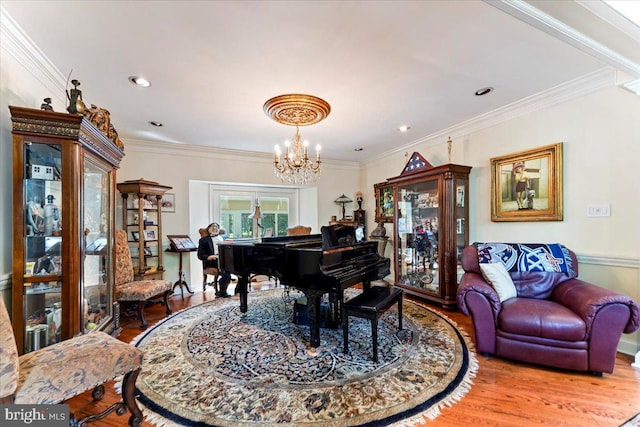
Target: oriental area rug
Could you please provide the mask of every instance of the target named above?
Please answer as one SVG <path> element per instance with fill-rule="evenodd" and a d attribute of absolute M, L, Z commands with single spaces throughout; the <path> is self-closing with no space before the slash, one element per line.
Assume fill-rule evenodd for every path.
<path fill-rule="evenodd" d="M 237 298 L 219 299 L 179 311 L 139 336 L 132 342 L 144 352 L 144 363 L 136 384 L 136 393 L 147 421 L 158 426 L 387 426 L 409 426 L 423 420 L 436 418 L 443 407 L 453 405 L 469 391 L 478 366 L 470 341 L 450 320 L 425 306 L 407 300 L 403 301 L 403 331 L 397 331 L 397 308 L 391 308 L 380 318 L 378 326 L 378 363 L 372 362 L 371 326 L 368 320 L 350 317 L 349 354 L 343 354 L 342 329 L 321 328 L 321 345 L 316 350 L 308 346 L 309 327 L 293 323 L 293 300 L 302 294 L 292 290 L 290 296 L 283 288 L 249 293 L 248 313 L 241 314 Z M 349 289 L 344 296 L 352 297 L 361 291 Z"/>

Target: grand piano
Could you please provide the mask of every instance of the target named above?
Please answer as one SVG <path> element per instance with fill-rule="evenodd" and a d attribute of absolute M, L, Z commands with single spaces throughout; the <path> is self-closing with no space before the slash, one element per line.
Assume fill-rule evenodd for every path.
<path fill-rule="evenodd" d="M 283 285 L 294 287 L 306 295 L 310 328 L 310 345 L 317 348 L 320 344 L 320 310 L 321 300 L 324 294 L 329 294 L 330 320 L 331 327 L 340 325 L 344 290 L 359 283 L 363 284 L 364 289 L 370 288 L 370 282 L 384 277 L 390 273 L 390 259 L 379 256 L 377 252 L 377 241 L 356 242 L 354 227 L 337 224 L 321 227 L 321 234 L 264 238 L 260 241 L 252 239 L 243 239 L 227 241 L 219 245 L 219 267 L 239 277 L 236 291 L 240 296 L 240 309 L 244 314 L 248 309 L 248 285 L 251 275 L 260 274 L 278 277 Z"/>

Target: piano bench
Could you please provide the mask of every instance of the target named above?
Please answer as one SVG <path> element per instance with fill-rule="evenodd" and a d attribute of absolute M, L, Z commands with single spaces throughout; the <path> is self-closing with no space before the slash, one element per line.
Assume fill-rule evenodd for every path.
<path fill-rule="evenodd" d="M 398 306 L 398 316 L 399 330 L 402 330 L 402 300 L 403 292 L 401 288 L 391 287 L 374 286 L 348 301 L 343 304 L 343 327 L 344 353 L 348 355 L 348 321 L 350 316 L 364 318 L 371 320 L 373 348 L 373 361 L 377 363 L 377 330 L 378 318 L 397 302 Z"/>

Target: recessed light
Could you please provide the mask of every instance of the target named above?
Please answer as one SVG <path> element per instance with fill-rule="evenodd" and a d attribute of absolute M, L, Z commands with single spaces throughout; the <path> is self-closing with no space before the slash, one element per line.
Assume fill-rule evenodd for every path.
<path fill-rule="evenodd" d="M 151 85 L 149 81 L 142 77 L 134 76 L 130 76 L 128 79 L 130 82 L 136 85 L 143 87 L 148 87 Z"/>
<path fill-rule="evenodd" d="M 411 127 L 406 125 L 403 125 L 398 127 L 398 131 L 402 132 L 406 132 L 411 129 Z"/>
<path fill-rule="evenodd" d="M 494 88 L 492 87 L 485 87 L 476 91 L 475 94 L 477 96 L 482 96 L 488 94 L 494 90 Z"/>
<path fill-rule="evenodd" d="M 361 147 L 357 147 L 359 148 L 355 148 L 354 151 L 359 152 L 365 150 Z"/>
<path fill-rule="evenodd" d="M 157 127 L 161 127 L 164 125 L 160 122 L 154 121 L 149 121 L 149 125 L 150 124 Z"/>

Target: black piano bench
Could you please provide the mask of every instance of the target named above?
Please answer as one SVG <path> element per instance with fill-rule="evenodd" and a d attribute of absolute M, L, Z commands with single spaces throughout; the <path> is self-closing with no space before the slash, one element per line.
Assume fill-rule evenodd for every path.
<path fill-rule="evenodd" d="M 348 355 L 348 322 L 349 316 L 371 319 L 373 350 L 373 361 L 378 363 L 377 350 L 378 345 L 377 334 L 377 326 L 379 317 L 397 302 L 398 306 L 398 316 L 399 330 L 402 330 L 402 300 L 403 292 L 401 288 L 391 287 L 374 286 L 348 301 L 343 304 L 343 325 L 344 353 Z"/>

